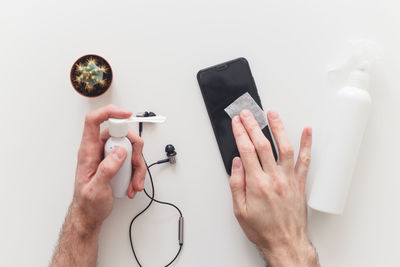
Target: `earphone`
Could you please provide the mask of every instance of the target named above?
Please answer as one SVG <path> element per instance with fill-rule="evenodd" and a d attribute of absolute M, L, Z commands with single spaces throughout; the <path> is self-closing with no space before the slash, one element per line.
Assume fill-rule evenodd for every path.
<path fill-rule="evenodd" d="M 165 150 L 167 157 L 166 159 L 160 160 L 155 163 L 160 164 L 168 162 L 172 164 L 175 164 L 176 162 L 176 154 L 175 148 L 172 144 L 168 144 L 165 148 Z"/>
<path fill-rule="evenodd" d="M 137 112 L 136 117 L 153 117 L 157 115 L 155 113 L 150 111 L 151 112 L 146 111 L 144 112 L 138 113 Z M 141 136 L 142 131 L 143 127 L 143 123 L 141 121 L 139 124 L 139 136 Z"/>
<path fill-rule="evenodd" d="M 145 208 L 134 217 L 131 221 L 129 228 L 129 236 L 132 252 L 136 261 L 140 267 L 143 267 L 137 256 L 133 245 L 132 236 L 133 225 L 134 221 L 148 209 L 152 204 L 154 202 L 161 204 L 170 206 L 174 208 L 178 211 L 179 215 L 178 228 L 178 241 L 179 247 L 178 251 L 174 257 L 165 267 L 169 266 L 176 260 L 180 253 L 182 249 L 183 244 L 184 222 L 184 218 L 182 213 L 180 209 L 175 205 L 171 203 L 158 200 L 154 197 L 155 195 L 154 183 L 150 169 L 152 166 L 169 162 L 171 164 L 176 164 L 176 157 L 177 153 L 174 146 L 172 144 L 168 144 L 165 148 L 167 158 L 158 161 L 148 165 L 142 153 L 142 155 L 146 165 L 147 171 L 149 175 L 152 191 L 150 196 L 144 188 L 144 192 L 150 201 Z M 137 117 L 148 117 L 157 116 L 154 112 L 145 112 L 136 114 Z M 139 136 L 142 136 L 143 125 L 141 121 L 139 124 Z"/>

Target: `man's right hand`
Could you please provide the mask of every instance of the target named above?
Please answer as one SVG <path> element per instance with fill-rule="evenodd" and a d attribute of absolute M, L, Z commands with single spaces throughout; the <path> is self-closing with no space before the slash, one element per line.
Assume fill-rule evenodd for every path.
<path fill-rule="evenodd" d="M 269 124 L 279 150 L 279 164 L 275 162 L 270 143 L 264 135 L 250 111 L 244 109 L 240 114 L 232 119 L 232 126 L 240 156 L 233 159 L 230 182 L 235 214 L 239 223 L 249 239 L 258 246 L 263 253 L 266 260 L 273 267 L 282 266 L 317 266 L 317 255 L 307 236 L 307 211 L 305 197 L 305 184 L 310 158 L 312 138 L 311 128 L 307 127 L 303 130 L 298 158 L 295 165 L 293 148 L 286 134 L 282 123 L 277 112 L 273 111 L 268 113 Z"/>
<path fill-rule="evenodd" d="M 94 228 L 100 226 L 104 219 L 110 214 L 113 204 L 113 199 L 110 181 L 119 170 L 126 159 L 127 151 L 121 147 L 115 147 L 108 156 L 103 159 L 103 154 L 105 142 L 110 136 L 107 129 L 100 134 L 100 124 L 111 118 L 119 118 L 124 119 L 130 117 L 132 113 L 126 110 L 121 109 L 113 105 L 109 105 L 91 112 L 86 115 L 85 124 L 81 143 L 78 155 L 78 160 L 76 173 L 74 198 L 71 205 L 71 209 L 77 208 L 76 215 L 82 214 L 80 221 L 87 226 Z M 143 140 L 133 131 L 129 130 L 127 137 L 132 144 L 132 157 L 130 160 L 134 169 L 131 181 L 127 190 L 127 194 L 129 198 L 133 199 L 137 191 L 143 191 L 146 171 L 145 163 L 142 156 Z"/>
<path fill-rule="evenodd" d="M 92 267 L 96 266 L 97 257 L 98 239 L 101 225 L 106 218 L 111 212 L 113 205 L 113 199 L 110 181 L 121 167 L 127 156 L 127 151 L 121 147 L 115 147 L 109 155 L 103 159 L 105 141 L 110 137 L 107 129 L 100 134 L 100 124 L 110 118 L 118 118 L 122 119 L 129 118 L 132 113 L 112 105 L 108 105 L 97 110 L 93 111 L 86 115 L 85 124 L 81 143 L 78 155 L 77 167 L 76 171 L 74 196 L 65 221 L 56 251 L 55 251 L 51 265 L 52 267 L 77 266 L 83 266 Z M 142 155 L 143 141 L 135 132 L 129 131 L 127 137 L 132 144 L 132 156 L 131 160 L 134 171 L 131 182 L 127 190 L 127 194 L 129 198 L 134 198 L 136 192 L 143 190 L 146 171 L 146 167 Z"/>

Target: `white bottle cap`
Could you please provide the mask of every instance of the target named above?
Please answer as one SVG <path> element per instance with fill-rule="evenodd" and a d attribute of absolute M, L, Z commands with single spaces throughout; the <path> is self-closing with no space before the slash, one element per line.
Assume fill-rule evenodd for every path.
<path fill-rule="evenodd" d="M 127 136 L 128 132 L 128 120 L 126 119 L 119 119 L 111 118 L 108 120 L 109 126 L 109 132 L 110 136 L 115 137 L 123 137 Z"/>

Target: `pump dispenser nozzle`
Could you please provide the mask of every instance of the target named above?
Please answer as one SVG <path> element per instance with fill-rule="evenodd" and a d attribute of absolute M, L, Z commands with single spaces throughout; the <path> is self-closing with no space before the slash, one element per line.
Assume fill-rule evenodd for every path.
<path fill-rule="evenodd" d="M 128 133 L 128 127 L 130 123 L 138 122 L 157 123 L 161 123 L 165 122 L 166 118 L 166 117 L 162 116 L 140 117 L 136 117 L 134 116 L 128 119 L 119 119 L 111 118 L 108 120 L 109 128 L 109 132 L 112 137 L 123 137 L 127 135 Z"/>

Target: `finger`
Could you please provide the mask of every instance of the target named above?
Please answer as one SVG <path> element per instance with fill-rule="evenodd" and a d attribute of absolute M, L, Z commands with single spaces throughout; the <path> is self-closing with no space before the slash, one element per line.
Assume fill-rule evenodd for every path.
<path fill-rule="evenodd" d="M 295 176 L 299 179 L 299 183 L 302 190 L 304 190 L 308 171 L 311 158 L 312 135 L 312 128 L 310 127 L 305 127 L 302 133 L 300 144 L 300 148 L 295 168 Z"/>
<path fill-rule="evenodd" d="M 232 120 L 232 126 L 233 132 L 243 165 L 245 170 L 249 173 L 259 171 L 261 171 L 261 167 L 256 153 L 255 148 L 248 135 L 239 117 L 240 116 L 235 116 Z"/>
<path fill-rule="evenodd" d="M 147 170 L 142 154 L 144 144 L 143 140 L 139 137 L 137 133 L 136 133 L 131 130 L 129 130 L 127 137 L 132 144 L 132 157 L 131 161 L 134 169 L 133 173 L 133 177 L 131 181 L 131 187 L 127 189 L 132 191 L 127 192 L 129 197 L 131 193 L 133 194 L 132 190 L 137 191 L 142 191 L 144 188 L 144 182 L 146 174 L 146 170 Z"/>
<path fill-rule="evenodd" d="M 230 186 L 232 194 L 234 212 L 236 217 L 239 217 L 244 214 L 242 214 L 244 210 L 246 201 L 245 192 L 245 188 L 246 184 L 245 179 L 245 173 L 242 164 L 241 160 L 239 157 L 235 157 L 233 160 L 232 164 L 232 168 L 230 180 Z"/>
<path fill-rule="evenodd" d="M 132 180 L 128 187 L 127 192 L 127 196 L 131 199 L 133 199 L 135 196 L 137 192 L 137 190 L 136 192 L 133 188 L 133 185 Z"/>
<path fill-rule="evenodd" d="M 264 171 L 275 169 L 276 165 L 272 151 L 271 145 L 268 139 L 266 138 L 254 117 L 252 113 L 248 110 L 243 110 L 240 114 L 241 121 L 242 121 L 245 128 L 250 137 L 253 144 L 256 150 Z"/>
<path fill-rule="evenodd" d="M 100 140 L 104 143 L 111 137 L 109 133 L 109 129 L 106 129 L 102 131 L 100 135 Z"/>
<path fill-rule="evenodd" d="M 127 152 L 124 148 L 120 147 L 115 147 L 108 156 L 104 158 L 104 159 L 99 165 L 93 180 L 94 182 L 103 183 L 109 183 L 109 182 L 115 175 L 121 167 L 124 162 L 125 158 L 126 158 Z"/>
<path fill-rule="evenodd" d="M 100 135 L 100 139 L 101 147 L 103 148 L 105 145 L 108 139 L 111 137 L 109 133 L 109 129 L 106 129 L 102 131 Z"/>
<path fill-rule="evenodd" d="M 272 110 L 268 112 L 268 119 L 271 130 L 277 144 L 279 153 L 279 164 L 285 169 L 289 171 L 293 170 L 294 162 L 294 153 L 293 148 L 286 133 L 282 122 L 277 112 Z"/>
<path fill-rule="evenodd" d="M 101 108 L 91 112 L 87 114 L 85 118 L 85 122 L 83 134 L 83 140 L 93 140 L 98 141 L 100 133 L 100 124 L 110 118 L 117 118 L 121 119 L 128 118 L 133 114 L 129 111 L 125 110 L 113 105 L 108 105 Z"/>

